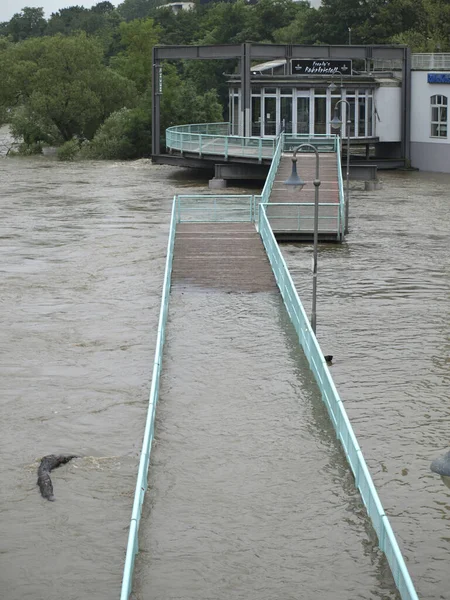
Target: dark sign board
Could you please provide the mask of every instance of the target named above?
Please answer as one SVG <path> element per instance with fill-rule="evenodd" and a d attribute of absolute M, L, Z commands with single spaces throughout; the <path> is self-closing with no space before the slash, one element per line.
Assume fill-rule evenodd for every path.
<path fill-rule="evenodd" d="M 446 84 L 450 84 L 450 73 L 428 73 L 428 83 Z"/>
<path fill-rule="evenodd" d="M 336 74 L 351 75 L 352 71 L 352 60 L 332 60 L 320 59 L 316 60 L 306 59 L 292 59 L 292 74 L 313 75 L 332 75 Z"/>

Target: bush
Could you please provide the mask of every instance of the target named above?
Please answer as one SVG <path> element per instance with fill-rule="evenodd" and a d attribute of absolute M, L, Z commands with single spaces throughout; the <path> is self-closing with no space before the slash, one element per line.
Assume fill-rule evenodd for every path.
<path fill-rule="evenodd" d="M 11 113 L 10 124 L 11 133 L 16 140 L 22 142 L 19 152 L 24 153 L 39 153 L 35 150 L 40 147 L 43 143 L 51 145 L 56 145 L 60 142 L 60 138 L 56 129 L 44 121 L 30 109 L 24 106 L 19 106 Z M 29 146 L 29 152 L 27 150 L 26 146 Z"/>
<path fill-rule="evenodd" d="M 89 158 L 102 159 L 134 159 L 151 154 L 151 117 L 142 108 L 128 109 L 124 108 L 111 114 L 98 130 L 93 139 L 83 150 L 83 155 Z"/>
<path fill-rule="evenodd" d="M 57 156 L 58 160 L 63 161 L 73 161 L 78 153 L 80 152 L 80 145 L 78 139 L 73 139 L 66 142 L 61 146 L 57 150 Z"/>

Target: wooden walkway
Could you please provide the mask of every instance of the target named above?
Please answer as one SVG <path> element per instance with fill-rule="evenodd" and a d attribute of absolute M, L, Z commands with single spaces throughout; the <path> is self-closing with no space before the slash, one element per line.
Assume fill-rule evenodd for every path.
<path fill-rule="evenodd" d="M 284 182 L 291 174 L 292 166 L 292 154 L 284 154 L 281 158 L 270 197 L 267 214 L 274 233 L 279 240 L 306 241 L 313 239 L 315 189 L 313 183 L 316 176 L 316 156 L 312 153 L 297 153 L 297 171 L 306 184 L 302 190 L 288 190 Z M 336 241 L 336 232 L 338 228 L 339 198 L 337 163 L 336 153 L 319 153 L 319 177 L 321 184 L 319 188 L 319 241 Z M 311 203 L 311 206 L 287 206 L 271 207 L 269 203 L 281 203 L 300 204 Z M 335 205 L 333 206 L 320 206 L 323 202 Z"/>
<path fill-rule="evenodd" d="M 209 288 L 230 292 L 245 292 L 249 293 L 278 290 L 272 270 L 260 237 L 252 223 L 181 223 L 177 225 L 172 272 L 172 288 L 188 287 Z"/>

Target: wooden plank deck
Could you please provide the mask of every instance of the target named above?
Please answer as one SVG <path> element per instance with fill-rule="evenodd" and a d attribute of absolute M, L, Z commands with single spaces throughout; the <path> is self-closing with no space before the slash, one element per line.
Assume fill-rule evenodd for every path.
<path fill-rule="evenodd" d="M 172 272 L 172 288 L 190 288 L 194 287 L 215 289 L 230 292 L 244 292 L 251 293 L 278 290 L 272 270 L 260 237 L 252 223 L 181 223 L 177 225 Z"/>
<path fill-rule="evenodd" d="M 289 190 L 284 183 L 291 173 L 292 167 L 292 154 L 286 154 L 281 157 L 266 212 L 273 230 L 278 239 L 289 239 L 293 241 L 313 240 L 313 227 L 314 205 L 299 208 L 294 206 L 276 207 L 271 207 L 269 203 L 279 203 L 302 204 L 309 203 L 314 204 L 315 192 L 313 181 L 316 176 L 316 156 L 312 153 L 298 153 L 297 158 L 297 172 L 306 183 L 302 190 Z M 336 240 L 337 236 L 339 204 L 339 195 L 336 153 L 320 153 L 319 158 L 319 178 L 321 182 L 319 189 L 319 203 L 330 203 L 336 206 L 319 206 L 319 240 L 323 241 Z"/>

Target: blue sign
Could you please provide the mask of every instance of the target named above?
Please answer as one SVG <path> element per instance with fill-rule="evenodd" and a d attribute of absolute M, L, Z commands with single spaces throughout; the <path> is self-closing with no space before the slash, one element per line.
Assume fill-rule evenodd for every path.
<path fill-rule="evenodd" d="M 433 83 L 438 84 L 450 84 L 450 73 L 428 73 L 428 83 L 433 84 Z"/>

